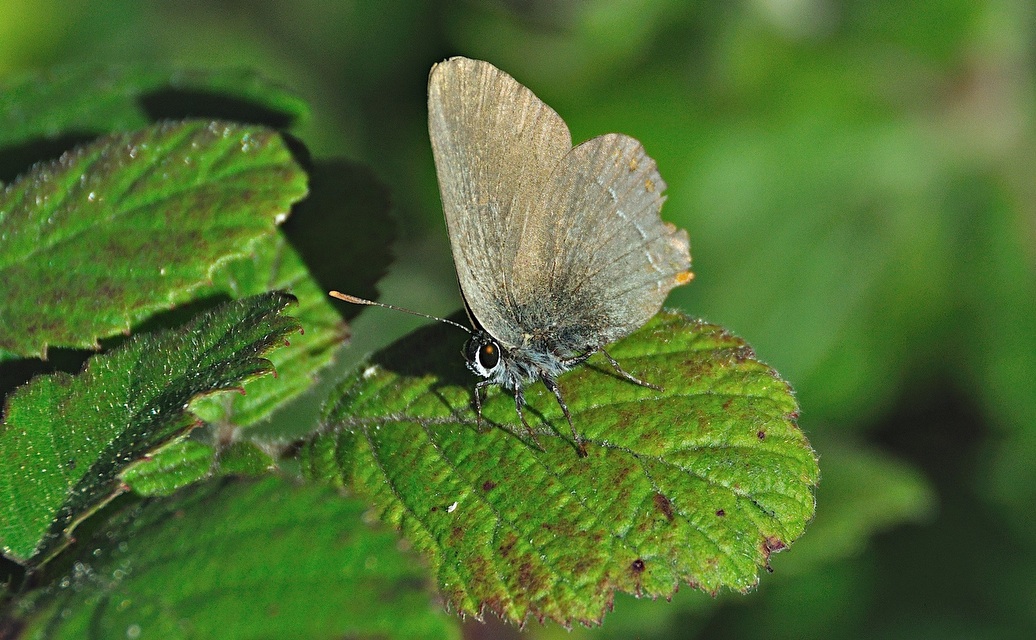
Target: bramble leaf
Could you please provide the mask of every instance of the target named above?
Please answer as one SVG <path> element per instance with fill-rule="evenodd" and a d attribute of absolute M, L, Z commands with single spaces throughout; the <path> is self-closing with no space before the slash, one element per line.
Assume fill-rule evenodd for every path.
<path fill-rule="evenodd" d="M 331 363 L 335 350 L 348 337 L 348 328 L 332 306 L 325 292 L 312 277 L 301 257 L 280 232 L 257 241 L 251 256 L 233 262 L 216 271 L 213 293 L 228 292 L 235 297 L 258 294 L 271 289 L 288 290 L 300 301 L 293 314 L 303 326 L 303 333 L 292 339 L 293 349 L 275 351 L 269 356 L 277 372 L 276 377 L 263 377 L 248 382 L 245 394 L 226 394 L 199 398 L 192 403 L 191 411 L 208 422 L 248 427 L 265 418 L 284 403 L 309 389 L 319 371 Z"/>
<path fill-rule="evenodd" d="M 471 406 L 473 380 L 460 363 L 460 336 L 443 324 L 420 330 L 372 359 L 342 385 L 326 410 L 326 431 L 301 451 L 308 477 L 348 487 L 373 504 L 378 515 L 427 555 L 446 601 L 459 612 L 477 615 L 486 607 L 512 622 L 548 618 L 564 624 L 600 622 L 616 590 L 651 597 L 669 597 L 682 582 L 712 593 L 724 587 L 745 591 L 754 585 L 771 552 L 785 548 L 802 533 L 813 514 L 818 469 L 815 455 L 796 424 L 798 408 L 789 386 L 739 339 L 720 328 L 665 311 L 608 351 L 633 375 L 665 387 L 661 392 L 619 379 L 608 364 L 597 357 L 559 379 L 577 430 L 586 441 L 586 457 L 578 456 L 554 396 L 539 384 L 528 387 L 526 415 L 543 449 L 530 442 L 516 417 L 513 398 L 498 390 L 484 404 L 485 429 L 479 430 Z"/>
<path fill-rule="evenodd" d="M 39 376 L 7 397 L 0 433 L 0 547 L 6 555 L 21 563 L 41 564 L 67 543 L 67 536 L 76 524 L 124 489 L 116 478 L 129 465 L 192 427 L 197 421 L 185 410 L 190 400 L 201 394 L 236 388 L 246 379 L 271 372 L 273 366 L 262 356 L 300 329 L 297 321 L 280 313 L 295 298 L 279 292 L 271 293 L 225 304 L 200 316 L 180 329 L 139 335 L 113 351 L 91 358 L 80 375 L 58 374 Z"/>
<path fill-rule="evenodd" d="M 21 638 L 100 639 L 123 637 L 256 639 L 261 638 L 337 638 L 446 639 L 459 637 L 455 624 L 434 605 L 420 565 L 399 550 L 397 536 L 370 528 L 362 522 L 363 504 L 320 487 L 291 485 L 279 478 L 269 477 L 260 481 L 210 482 L 176 493 L 173 497 L 125 506 L 85 543 L 68 576 L 56 581 L 59 585 L 21 605 L 24 628 Z"/>
<path fill-rule="evenodd" d="M 231 258 L 247 255 L 253 242 L 274 232 L 274 226 L 286 217 L 292 204 L 306 194 L 305 176 L 276 132 L 263 128 L 215 122 L 192 121 L 159 125 L 133 133 L 109 135 L 65 155 L 56 162 L 39 165 L 0 192 L 0 299 L 0 350 L 26 356 L 44 356 L 49 345 L 96 349 L 97 340 L 124 331 L 146 316 L 189 299 L 191 292 L 211 280 L 214 269 Z"/>
<path fill-rule="evenodd" d="M 26 159 L 26 169 L 34 161 L 47 159 L 48 152 L 55 151 L 53 158 L 72 145 L 60 146 L 70 141 L 84 142 L 90 137 L 116 131 L 142 128 L 155 121 L 194 118 L 229 120 L 283 128 L 309 114 L 308 105 L 294 93 L 251 70 L 220 70 L 158 69 L 153 66 L 114 66 L 72 64 L 41 71 L 34 71 L 3 79 L 0 88 L 0 162 Z M 0 176 L 7 175 L 0 163 Z M 33 153 L 14 153 L 14 149 Z"/>

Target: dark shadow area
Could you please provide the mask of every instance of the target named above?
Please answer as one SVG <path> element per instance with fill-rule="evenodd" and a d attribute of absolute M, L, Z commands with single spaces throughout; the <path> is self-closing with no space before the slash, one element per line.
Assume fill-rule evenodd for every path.
<path fill-rule="evenodd" d="M 179 120 L 193 118 L 226 120 L 243 123 L 262 125 L 277 129 L 285 129 L 292 125 L 294 120 L 292 115 L 252 100 L 199 89 L 186 89 L 166 87 L 142 94 L 139 99 L 140 104 L 149 119 L 153 121 L 166 120 Z"/>
<path fill-rule="evenodd" d="M 120 345 L 133 336 L 179 327 L 201 314 L 232 300 L 227 293 L 217 293 L 187 301 L 169 309 L 154 312 L 142 321 L 134 324 L 131 335 L 126 336 L 118 335 L 101 340 L 102 350 L 107 351 Z"/>
<path fill-rule="evenodd" d="M 0 397 L 5 398 L 18 387 L 26 383 L 35 376 L 63 372 L 73 375 L 80 373 L 87 360 L 92 356 L 109 351 L 122 344 L 132 336 L 180 326 L 199 314 L 230 300 L 227 295 L 221 294 L 193 300 L 168 310 L 157 312 L 134 326 L 131 335 L 115 335 L 100 341 L 100 349 L 96 351 L 80 349 L 52 348 L 48 349 L 46 361 L 36 358 L 25 358 L 0 362 Z"/>
<path fill-rule="evenodd" d="M 926 383 L 923 389 L 908 389 L 889 415 L 889 420 L 872 433 L 880 446 L 920 468 L 934 486 L 938 499 L 937 516 L 926 524 L 898 528 L 875 537 L 872 551 L 878 583 L 871 612 L 873 638 L 893 634 L 898 630 L 914 628 L 921 636 L 955 627 L 962 637 L 976 637 L 999 626 L 1005 631 L 1023 626 L 1023 621 L 1014 619 L 1001 596 L 1000 574 L 989 567 L 1008 567 L 1026 556 L 1021 542 L 1003 525 L 1003 515 L 996 513 L 997 506 L 984 499 L 980 478 L 983 444 L 991 439 L 990 429 L 972 398 L 951 380 L 942 378 Z M 918 611 L 925 611 L 926 626 L 917 627 Z"/>
<path fill-rule="evenodd" d="M 64 153 L 73 148 L 93 141 L 99 134 L 94 134 L 84 131 L 73 131 L 51 138 L 38 138 L 0 149 L 0 182 L 9 183 L 28 171 L 31 167 L 38 163 L 56 160 Z"/>
<path fill-rule="evenodd" d="M 12 591 L 16 592 L 23 584 L 26 578 L 26 573 L 24 567 L 4 557 L 0 557 L 0 584 L 4 585 Z M 4 635 L 3 631 L 5 624 L 9 624 L 8 620 L 0 619 L 0 639 L 11 637 L 16 637 Z M 0 611 L 5 603 L 4 597 L 0 594 Z"/>
<path fill-rule="evenodd" d="M 0 362 L 0 397 L 5 398 L 18 387 L 26 383 L 35 376 L 63 372 L 72 375 L 79 373 L 87 360 L 99 352 L 90 350 L 78 349 L 52 348 L 47 351 L 47 360 L 36 358 L 25 358 Z"/>
<path fill-rule="evenodd" d="M 310 195 L 295 207 L 292 215 L 282 227 L 285 236 L 302 257 L 314 278 L 324 291 L 337 290 L 363 298 L 376 299 L 378 294 L 376 283 L 385 275 L 392 260 L 391 245 L 396 235 L 396 225 L 389 213 L 392 205 L 388 190 L 368 168 L 341 159 L 316 161 L 310 170 Z M 362 311 L 362 307 L 345 303 L 335 303 L 345 319 L 352 319 Z"/>
<path fill-rule="evenodd" d="M 458 328 L 442 323 L 434 322 L 412 332 L 371 357 L 371 361 L 387 370 L 406 376 L 420 377 L 430 375 L 437 379 L 436 387 L 449 386 L 459 386 L 473 389 L 478 379 L 465 366 L 462 349 L 469 335 Z M 468 323 L 463 312 L 458 312 L 447 318 L 462 325 Z"/>

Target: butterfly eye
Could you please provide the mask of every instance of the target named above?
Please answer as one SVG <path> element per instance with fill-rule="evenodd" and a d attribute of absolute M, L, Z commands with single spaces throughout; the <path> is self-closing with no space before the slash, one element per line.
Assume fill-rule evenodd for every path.
<path fill-rule="evenodd" d="M 500 373 L 499 369 L 501 364 L 502 353 L 499 344 L 484 332 L 478 331 L 472 335 L 466 344 L 463 352 L 469 369 L 476 374 L 485 378 L 490 378 Z"/>
<path fill-rule="evenodd" d="M 478 351 L 478 356 L 479 364 L 487 371 L 491 371 L 498 365 L 500 357 L 499 354 L 499 347 L 492 341 L 481 346 Z"/>

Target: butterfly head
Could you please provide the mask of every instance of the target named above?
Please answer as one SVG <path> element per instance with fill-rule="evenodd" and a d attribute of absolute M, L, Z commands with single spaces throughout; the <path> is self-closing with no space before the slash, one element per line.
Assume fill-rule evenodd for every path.
<path fill-rule="evenodd" d="M 463 351 L 468 368 L 477 375 L 495 382 L 503 381 L 505 367 L 505 354 L 497 341 L 492 338 L 488 333 L 482 330 L 476 330 L 466 343 Z"/>

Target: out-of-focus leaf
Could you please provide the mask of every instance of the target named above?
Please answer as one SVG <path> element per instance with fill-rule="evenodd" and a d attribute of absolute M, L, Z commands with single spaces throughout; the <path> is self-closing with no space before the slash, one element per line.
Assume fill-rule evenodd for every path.
<path fill-rule="evenodd" d="M 255 476 L 270 472 L 276 468 L 276 462 L 272 456 L 250 441 L 239 441 L 217 449 L 216 445 L 196 439 L 184 438 L 170 443 L 147 457 L 126 468 L 120 476 L 121 480 L 136 493 L 145 496 L 167 496 L 182 488 L 214 474 Z"/>
<path fill-rule="evenodd" d="M 901 524 L 926 522 L 934 516 L 937 508 L 937 497 L 933 488 L 920 472 L 906 463 L 857 443 L 828 438 L 817 449 L 823 452 L 824 472 L 817 494 L 819 509 L 808 535 L 796 545 L 796 552 L 774 560 L 775 570 L 782 574 L 800 574 L 814 569 L 819 565 L 862 553 L 872 536 Z"/>
<path fill-rule="evenodd" d="M 200 394 L 236 388 L 246 379 L 272 371 L 272 364 L 262 356 L 300 329 L 297 321 L 280 313 L 294 298 L 278 291 L 222 305 L 179 329 L 138 336 L 111 352 L 91 358 L 81 375 L 56 374 L 37 378 L 8 397 L 0 437 L 0 549 L 13 560 L 39 564 L 66 544 L 69 531 L 81 520 L 122 490 L 115 478 L 129 465 L 190 428 L 197 421 L 184 411 L 191 399 Z"/>
<path fill-rule="evenodd" d="M 250 70 L 164 70 L 149 66 L 80 65 L 63 66 L 40 72 L 32 72 L 5 79 L 0 85 L 0 158 L 13 153 L 12 146 L 23 145 L 53 146 L 70 137 L 79 138 L 141 128 L 156 120 L 192 118 L 223 119 L 285 128 L 309 112 L 306 103 L 294 93 Z"/>
<path fill-rule="evenodd" d="M 247 254 L 254 240 L 273 233 L 274 226 L 285 218 L 292 204 L 306 194 L 305 177 L 278 135 L 267 129 L 215 122 L 186 122 L 155 126 L 135 133 L 111 135 L 66 155 L 54 163 L 42 164 L 0 192 L 0 299 L 0 349 L 26 356 L 43 356 L 50 345 L 95 349 L 98 339 L 124 331 L 155 310 L 172 307 L 212 277 L 214 267 L 231 258 Z"/>
<path fill-rule="evenodd" d="M 254 482 L 207 483 L 178 493 L 171 499 L 146 501 L 115 513 L 106 527 L 84 542 L 83 551 L 67 577 L 56 581 L 58 585 L 20 607 L 26 623 L 21 638 L 100 640 L 119 637 L 258 639 L 263 638 L 361 638 L 438 639 L 459 637 L 451 619 L 432 604 L 424 573 L 413 559 L 400 552 L 396 535 L 372 530 L 362 522 L 363 504 L 316 486 L 293 486 L 276 477 Z"/>
<path fill-rule="evenodd" d="M 303 463 L 310 477 L 348 486 L 374 504 L 382 520 L 394 526 L 429 557 L 446 601 L 461 613 L 478 614 L 485 606 L 509 621 L 550 618 L 563 624 L 599 622 L 617 590 L 653 597 L 670 595 L 683 582 L 713 593 L 724 586 L 743 591 L 753 586 L 770 553 L 796 540 L 812 516 L 818 469 L 812 449 L 796 425 L 797 407 L 789 387 L 740 340 L 721 329 L 666 311 L 609 350 L 630 373 L 665 386 L 664 393 L 621 380 L 597 359 L 559 379 L 577 429 L 586 440 L 586 457 L 578 457 L 557 401 L 540 385 L 528 388 L 526 413 L 543 449 L 530 445 L 515 415 L 513 398 L 502 392 L 492 393 L 483 406 L 486 423 L 504 425 L 479 432 L 470 404 L 473 380 L 461 367 L 457 331 L 443 324 L 421 330 L 380 354 L 344 383 L 327 408 L 327 431 L 303 449 Z"/>
<path fill-rule="evenodd" d="M 970 239 L 961 262 L 969 266 L 964 291 L 970 304 L 961 326 L 969 335 L 962 345 L 968 352 L 970 387 L 976 390 L 988 416 L 1001 430 L 981 464 L 986 468 L 977 477 L 993 499 L 1001 505 L 1004 518 L 1022 535 L 1032 540 L 1036 516 L 1031 508 L 1036 498 L 1036 390 L 1036 240 L 1031 207 L 1025 204 L 1031 196 L 1031 166 L 1023 165 L 1013 177 L 1012 190 L 986 179 L 973 179 L 962 185 L 956 201 L 968 223 L 964 236 Z"/>

